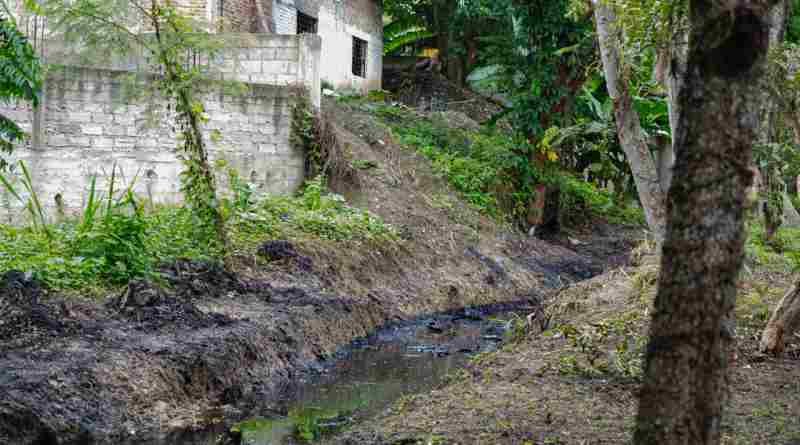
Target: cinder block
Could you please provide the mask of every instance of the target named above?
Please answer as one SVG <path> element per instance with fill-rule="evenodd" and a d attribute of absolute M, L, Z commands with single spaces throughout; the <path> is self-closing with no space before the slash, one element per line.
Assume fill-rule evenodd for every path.
<path fill-rule="evenodd" d="M 103 129 L 101 125 L 82 125 L 81 128 L 81 132 L 86 135 L 102 135 L 103 133 Z"/>

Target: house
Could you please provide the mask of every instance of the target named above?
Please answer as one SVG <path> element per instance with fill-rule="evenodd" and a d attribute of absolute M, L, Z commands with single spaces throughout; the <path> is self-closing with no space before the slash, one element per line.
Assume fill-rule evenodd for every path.
<path fill-rule="evenodd" d="M 227 32 L 250 33 L 266 33 L 284 35 L 309 33 L 319 35 L 322 41 L 320 75 L 323 82 L 338 88 L 353 89 L 366 92 L 381 87 L 383 40 L 383 10 L 381 0 L 178 0 L 178 6 L 187 14 L 204 19 Z"/>

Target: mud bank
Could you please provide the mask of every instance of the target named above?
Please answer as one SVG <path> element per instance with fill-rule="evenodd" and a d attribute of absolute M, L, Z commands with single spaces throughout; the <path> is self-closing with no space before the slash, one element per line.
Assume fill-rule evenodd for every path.
<path fill-rule="evenodd" d="M 567 238 L 551 242 L 530 238 L 476 212 L 433 172 L 425 158 L 396 144 L 383 126 L 376 124 L 367 113 L 336 109 L 334 104 L 326 104 L 327 112 L 340 116 L 334 125 L 338 140 L 351 158 L 368 161 L 377 168 L 356 172 L 357 179 L 337 190 L 350 202 L 377 215 L 403 233 L 403 244 L 390 249 L 367 244 L 301 239 L 265 243 L 258 253 L 234 258 L 236 275 L 207 264 L 183 262 L 163 268 L 164 290 L 144 282 L 132 283 L 127 290 L 100 302 L 62 297 L 47 291 L 23 273 L 8 272 L 0 280 L 0 444 L 45 444 L 140 443 L 179 432 L 246 417 L 257 411 L 281 410 L 281 395 L 308 370 L 316 368 L 340 348 L 386 325 L 463 308 L 541 299 L 570 282 L 583 280 L 625 261 L 633 232 L 607 226 L 606 234 L 594 240 L 600 226 L 578 236 L 580 245 Z"/>
<path fill-rule="evenodd" d="M 296 286 L 281 286 L 228 274 L 210 265 L 187 263 L 175 265 L 164 271 L 172 287 L 170 292 L 142 282 L 132 283 L 124 293 L 101 304 L 61 300 L 45 294 L 40 285 L 19 273 L 6 273 L 0 284 L 0 298 L 6 314 L 0 327 L 0 370 L 0 443 L 25 444 L 122 443 L 160 437 L 171 432 L 200 427 L 226 419 L 234 419 L 255 408 L 268 410 L 279 405 L 281 393 L 304 371 L 317 366 L 340 347 L 383 326 L 442 309 L 435 298 L 418 297 L 414 311 L 403 310 L 391 294 L 374 294 L 363 300 L 323 292 L 300 281 Z M 557 258 L 531 258 L 517 263 L 530 265 L 532 275 L 542 270 L 561 271 L 565 279 L 579 280 L 599 269 L 589 258 L 564 252 Z M 483 267 L 487 275 L 507 275 L 508 271 L 473 249 L 464 254 Z M 530 289 L 529 294 L 505 292 L 498 295 L 497 303 L 533 300 L 548 288 L 544 283 L 540 289 Z M 455 287 L 449 300 L 452 310 L 467 305 Z M 572 257 L 568 267 L 563 267 L 566 256 Z"/>

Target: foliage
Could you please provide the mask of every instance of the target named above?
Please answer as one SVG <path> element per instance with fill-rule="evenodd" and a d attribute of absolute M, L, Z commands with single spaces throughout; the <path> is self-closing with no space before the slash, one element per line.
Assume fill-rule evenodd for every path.
<path fill-rule="evenodd" d="M 568 1 L 562 0 L 556 2 L 536 1 L 530 2 L 471 0 L 462 2 L 457 14 L 456 26 L 462 26 L 463 21 L 488 24 L 477 39 L 481 48 L 475 68 L 483 73 L 474 75 L 471 79 L 491 84 L 497 92 L 503 94 L 511 108 L 505 113 L 517 131 L 528 138 L 537 138 L 550 126 L 560 124 L 569 114 L 568 97 L 576 87 L 581 84 L 587 62 L 593 58 L 593 48 L 589 24 L 585 17 L 576 19 L 567 16 Z M 460 36 L 453 38 L 454 42 L 464 41 Z"/>
<path fill-rule="evenodd" d="M 17 28 L 14 19 L 8 12 L 7 4 L 5 10 L 0 12 L 0 99 L 6 102 L 13 101 L 28 101 L 34 106 L 38 106 L 42 87 L 42 70 L 39 60 L 27 39 Z M 0 152 L 11 153 L 15 144 L 20 143 L 25 137 L 23 130 L 14 122 L 6 116 L 0 115 Z M 0 156 L 0 171 L 7 166 L 7 161 Z"/>
<path fill-rule="evenodd" d="M 30 229 L 14 229 L 4 226 L 4 235 L 1 244 L 14 247 L 12 251 L 4 256 L 1 270 L 16 269 L 35 272 L 47 283 L 56 287 L 83 287 L 93 285 L 92 279 L 113 285 L 123 284 L 132 278 L 149 275 L 151 266 L 145 242 L 146 224 L 142 209 L 134 197 L 130 187 L 124 190 L 119 198 L 115 198 L 115 177 L 113 172 L 105 198 L 101 199 L 96 190 L 96 179 L 92 180 L 86 207 L 78 220 L 68 224 L 49 225 L 41 206 L 37 206 L 37 217 Z M 28 208 L 32 207 L 30 203 L 38 201 L 25 165 L 21 164 L 24 175 L 22 179 L 29 191 Z M 29 249 L 36 245 L 41 249 L 33 255 Z M 11 187 L 10 180 L 4 179 L 6 186 Z"/>
<path fill-rule="evenodd" d="M 544 137 L 552 149 L 556 150 L 564 168 L 576 172 L 587 172 L 587 179 L 599 187 L 605 187 L 610 183 L 621 198 L 625 197 L 626 192 L 634 190 L 632 175 L 624 151 L 620 145 L 614 120 L 613 103 L 601 87 L 603 82 L 596 77 L 584 84 L 581 95 L 577 98 L 575 118 L 572 124 L 564 127 L 550 127 Z M 667 105 L 665 99 L 648 93 L 648 87 L 640 86 L 634 98 L 634 105 L 640 117 L 642 128 L 647 138 L 651 143 L 651 150 L 654 154 L 658 148 L 658 143 L 669 143 L 669 126 Z"/>
<path fill-rule="evenodd" d="M 231 220 L 232 238 L 233 244 L 237 250 L 247 250 L 262 242 L 266 236 L 276 239 L 299 239 L 311 237 L 334 242 L 365 242 L 380 245 L 392 244 L 399 240 L 399 236 L 395 228 L 386 224 L 378 217 L 368 211 L 355 208 L 347 205 L 343 197 L 325 191 L 323 177 L 318 177 L 308 182 L 302 194 L 297 197 L 267 197 L 247 210 L 237 213 Z"/>
<path fill-rule="evenodd" d="M 396 53 L 403 49 L 435 36 L 435 33 L 428 30 L 425 27 L 418 24 L 416 18 L 404 18 L 406 19 L 394 20 L 384 25 L 383 34 L 384 43 L 383 52 L 384 55 L 391 55 Z"/>
<path fill-rule="evenodd" d="M 530 160 L 540 149 L 532 146 L 523 139 L 510 137 L 506 134 L 489 131 L 476 132 L 451 128 L 440 118 L 418 119 L 410 112 L 400 107 L 380 106 L 376 112 L 383 122 L 389 125 L 402 144 L 411 146 L 432 161 L 433 168 L 481 212 L 500 219 L 507 218 L 520 222 L 524 221 L 537 184 L 548 184 L 560 187 L 567 212 L 583 218 L 586 211 L 624 223 L 639 223 L 641 219 L 640 213 L 623 208 L 615 203 L 609 195 L 557 168 L 555 162 L 550 165 L 537 165 Z"/>
<path fill-rule="evenodd" d="M 748 222 L 748 237 L 745 246 L 746 257 L 749 263 L 768 270 L 787 272 L 800 269 L 800 229 L 791 227 L 782 227 L 777 231 L 774 242 L 767 240 L 765 227 L 760 221 L 752 220 Z M 774 249 L 776 245 L 782 246 L 779 250 Z"/>
<path fill-rule="evenodd" d="M 325 153 L 323 153 L 317 123 L 317 117 L 307 96 L 298 91 L 294 98 L 294 102 L 291 113 L 292 117 L 291 122 L 290 142 L 294 147 L 304 151 L 306 158 L 306 170 L 313 175 L 319 174 L 323 172 L 325 161 Z"/>
<path fill-rule="evenodd" d="M 24 163 L 20 160 L 19 165 L 22 172 L 21 182 L 27 195 L 27 200 L 21 195 L 8 177 L 0 174 L 0 182 L 11 195 L 21 203 L 26 210 L 35 229 L 42 230 L 45 235 L 51 237 L 47 228 L 46 219 L 39 199 L 35 191 L 30 173 L 28 169 Z"/>
<path fill-rule="evenodd" d="M 45 231 L 40 226 L 18 227 L 0 225 L 0 270 L 19 270 L 31 273 L 54 289 L 73 290 L 118 286 L 133 278 L 150 276 L 162 264 L 179 259 L 214 260 L 221 253 L 210 250 L 203 236 L 198 236 L 198 215 L 188 207 L 158 206 L 149 213 L 134 197 L 130 187 L 116 193 L 113 178 L 105 194 L 98 193 L 92 181 L 86 207 L 80 217 L 57 224 L 47 224 Z M 370 243 L 381 249 L 400 242 L 396 230 L 371 213 L 348 206 L 342 197 L 325 191 L 322 178 L 309 181 L 303 194 L 297 197 L 267 197 L 259 201 L 252 198 L 252 192 L 247 184 L 237 186 L 239 192 L 226 203 L 229 221 L 227 228 L 235 252 L 252 255 L 263 242 L 270 239 L 311 240 L 340 243 Z"/>
<path fill-rule="evenodd" d="M 335 431 L 343 425 L 343 422 L 337 422 L 345 417 L 347 413 L 332 409 L 310 408 L 304 408 L 290 411 L 289 418 L 294 425 L 295 430 L 294 435 L 299 441 L 309 443 L 314 442 L 322 438 L 325 434 L 329 434 Z"/>

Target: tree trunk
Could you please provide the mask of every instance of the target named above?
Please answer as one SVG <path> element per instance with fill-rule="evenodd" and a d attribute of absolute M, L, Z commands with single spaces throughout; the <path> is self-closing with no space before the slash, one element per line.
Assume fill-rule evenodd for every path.
<path fill-rule="evenodd" d="M 737 282 L 744 255 L 745 192 L 754 177 L 751 168 L 752 146 L 756 136 L 761 97 L 759 83 L 764 71 L 769 42 L 769 0 L 691 0 L 690 5 L 691 34 L 684 83 L 678 98 L 680 112 L 675 137 L 676 161 L 667 204 L 667 229 L 663 247 L 658 291 L 653 312 L 634 442 L 638 445 L 699 445 L 718 444 L 723 407 L 726 399 L 729 351 L 734 337 L 731 314 L 735 303 Z"/>
<path fill-rule="evenodd" d="M 665 228 L 664 192 L 659 182 L 658 171 L 641 128 L 639 116 L 633 107 L 633 101 L 628 89 L 627 80 L 621 76 L 620 56 L 621 40 L 620 31 L 616 25 L 616 15 L 611 6 L 603 1 L 594 0 L 595 18 L 607 88 L 610 96 L 614 102 L 616 125 L 620 142 L 630 165 L 640 200 L 645 211 L 647 223 L 659 242 L 663 239 Z"/>
<path fill-rule="evenodd" d="M 766 189 L 762 191 L 766 196 L 763 205 L 763 211 L 766 239 L 766 244 L 776 244 L 776 235 L 783 222 L 783 197 L 785 185 L 779 168 L 774 168 L 770 162 L 769 166 L 761 170 L 762 182 Z M 780 109 L 778 101 L 770 87 L 763 82 L 770 82 L 765 77 L 762 81 L 762 96 L 759 124 L 757 132 L 758 142 L 764 144 L 774 142 L 774 128 Z M 787 18 L 789 14 L 787 1 L 781 1 L 770 10 L 770 26 L 769 37 L 771 46 L 775 46 L 781 43 L 784 38 Z"/>
<path fill-rule="evenodd" d="M 784 350 L 787 338 L 795 334 L 800 328 L 800 283 L 796 283 L 790 291 L 785 294 L 778 307 L 773 314 L 762 335 L 760 347 L 762 352 L 778 355 L 782 354 Z"/>
<path fill-rule="evenodd" d="M 682 89 L 685 76 L 688 53 L 688 25 L 686 17 L 676 17 L 673 24 L 672 35 L 668 50 L 668 74 L 665 80 L 665 84 L 668 96 L 667 101 L 669 113 L 669 121 L 672 138 L 671 144 L 663 148 L 660 154 L 661 168 L 663 173 L 660 175 L 662 188 L 665 194 L 668 193 L 672 180 L 672 171 L 675 159 L 675 138 L 681 110 L 678 98 Z"/>

